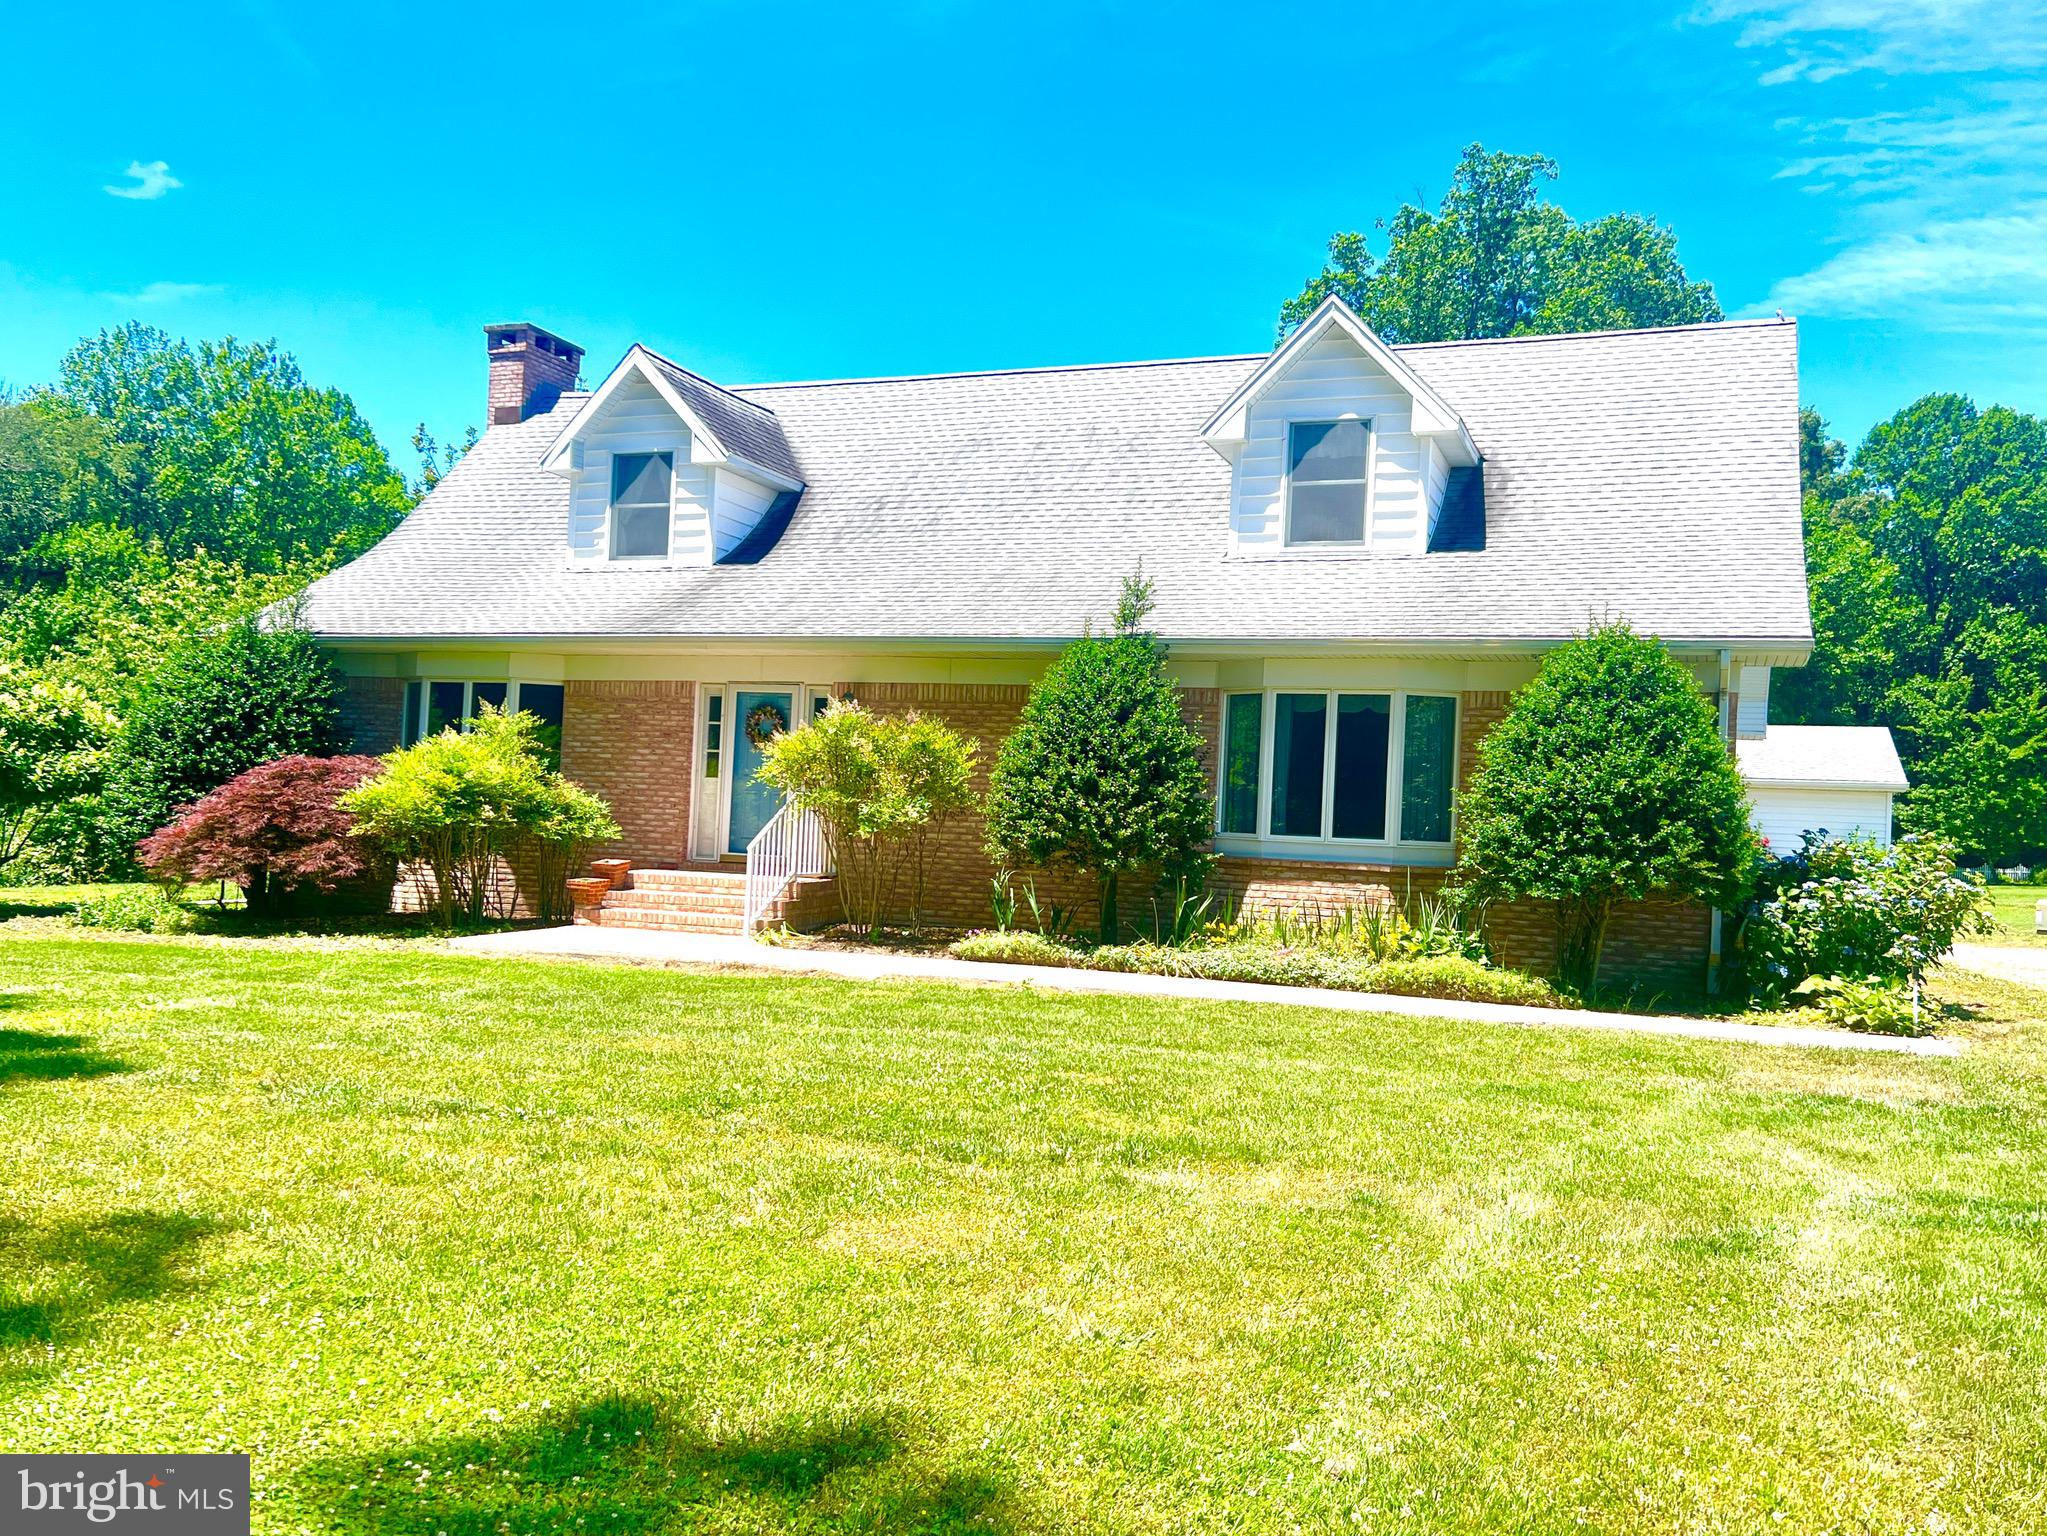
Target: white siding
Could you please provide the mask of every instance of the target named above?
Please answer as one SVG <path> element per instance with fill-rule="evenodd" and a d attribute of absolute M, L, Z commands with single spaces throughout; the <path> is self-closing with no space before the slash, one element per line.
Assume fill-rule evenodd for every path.
<path fill-rule="evenodd" d="M 671 526 L 670 564 L 708 564 L 711 558 L 711 476 L 706 467 L 690 463 L 690 431 L 652 387 L 636 375 L 626 380 L 582 436 L 583 466 L 572 473 L 568 537 L 570 558 L 577 561 L 604 561 L 608 556 L 608 521 L 612 454 L 624 452 L 671 452 L 674 461 L 673 514 Z"/>
<path fill-rule="evenodd" d="M 1434 534 L 1443 505 L 1449 468 L 1448 460 L 1435 439 L 1425 439 L 1425 486 L 1424 491 L 1427 519 L 1424 547 Z"/>
<path fill-rule="evenodd" d="M 1768 719 L 1768 697 L 1771 669 L 1765 666 L 1743 666 L 1740 670 L 1737 688 L 1739 713 L 1736 732 L 1741 736 L 1760 737 L 1766 735 Z"/>
<path fill-rule="evenodd" d="M 1425 550 L 1430 517 L 1424 443 L 1411 433 L 1411 400 L 1347 335 L 1330 334 L 1315 344 L 1249 411 L 1246 442 L 1234 470 L 1232 546 L 1241 555 L 1272 553 L 1284 549 L 1284 493 L 1288 423 L 1296 421 L 1328 421 L 1354 415 L 1371 419 L 1373 430 L 1371 501 L 1367 509 L 1368 542 L 1375 551 L 1419 553 Z"/>
<path fill-rule="evenodd" d="M 1796 851 L 1805 832 L 1824 830 L 1838 836 L 1865 835 L 1888 847 L 1891 840 L 1891 795 L 1888 791 L 1750 786 L 1752 818 L 1757 830 L 1769 841 L 1771 852 L 1780 857 Z"/>
<path fill-rule="evenodd" d="M 776 491 L 732 471 L 722 468 L 714 471 L 713 517 L 715 558 L 722 559 L 750 533 L 776 497 Z"/>

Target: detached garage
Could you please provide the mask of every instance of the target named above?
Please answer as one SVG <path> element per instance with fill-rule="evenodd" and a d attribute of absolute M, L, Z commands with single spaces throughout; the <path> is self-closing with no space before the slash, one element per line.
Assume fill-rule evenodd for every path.
<path fill-rule="evenodd" d="M 1806 832 L 1826 831 L 1838 836 L 1863 835 L 1887 846 L 1891 840 L 1893 798 L 1909 786 L 1887 728 L 1769 725 L 1763 735 L 1736 741 L 1737 762 L 1749 788 L 1755 825 L 1775 855 L 1794 853 Z"/>

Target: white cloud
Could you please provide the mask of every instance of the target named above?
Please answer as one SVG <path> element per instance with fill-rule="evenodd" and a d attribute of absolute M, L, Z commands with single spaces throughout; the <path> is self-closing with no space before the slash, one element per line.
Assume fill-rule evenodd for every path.
<path fill-rule="evenodd" d="M 109 194 L 119 198 L 139 200 L 156 200 L 164 196 L 168 191 L 182 187 L 183 183 L 169 174 L 167 163 L 161 160 L 145 163 L 138 160 L 132 162 L 123 175 L 134 179 L 134 184 L 126 186 L 110 184 L 103 189 Z"/>
<path fill-rule="evenodd" d="M 1817 84 L 1865 70 L 1894 76 L 1981 72 L 1989 65 L 2015 71 L 2047 65 L 2047 13 L 2027 0 L 1792 0 L 1708 0 L 1694 16 L 1698 21 L 1740 23 L 1739 46 L 1768 50 L 1775 60 L 1759 77 L 1766 86 L 1803 81 Z"/>
<path fill-rule="evenodd" d="M 1981 216 L 1894 230 L 1846 247 L 1814 270 L 1782 280 L 1749 312 L 1766 315 L 1774 310 L 1846 318 L 1902 319 L 1938 331 L 1979 331 L 1999 326 L 2022 326 L 2030 330 L 2047 322 L 2047 208 L 2018 213 Z"/>
<path fill-rule="evenodd" d="M 161 281 L 153 281 L 136 292 L 125 294 L 109 294 L 105 296 L 122 304 L 143 305 L 172 304 L 221 292 L 220 284 Z"/>
<path fill-rule="evenodd" d="M 2006 0 L 1709 0 L 1694 21 L 1738 24 L 1737 44 L 1757 52 L 1760 83 L 1811 109 L 1777 118 L 1775 126 L 1796 145 L 1777 174 L 1817 197 L 1838 199 L 1853 225 L 1837 251 L 1808 272 L 1780 280 L 1752 312 L 1901 320 L 1935 329 L 1986 333 L 2047 325 L 2047 80 L 2047 6 Z"/>

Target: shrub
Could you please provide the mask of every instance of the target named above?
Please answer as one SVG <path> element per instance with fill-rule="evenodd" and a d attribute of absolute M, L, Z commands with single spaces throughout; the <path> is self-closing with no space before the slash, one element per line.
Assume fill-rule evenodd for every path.
<path fill-rule="evenodd" d="M 972 777 L 978 747 L 939 721 L 911 712 L 901 716 L 879 715 L 850 700 L 835 703 L 810 722 L 770 739 L 757 776 L 818 817 L 833 857 L 844 917 L 874 935 L 903 897 L 912 930 L 919 929 L 928 874 L 931 835 L 973 802 Z"/>
<path fill-rule="evenodd" d="M 0 663 L 0 870 L 19 859 L 45 818 L 59 805 L 98 786 L 111 720 L 79 687 L 25 669 Z"/>
<path fill-rule="evenodd" d="M 378 848 L 354 834 L 352 817 L 337 803 L 342 795 L 379 771 L 378 761 L 365 755 L 330 758 L 290 756 L 245 771 L 185 810 L 176 821 L 143 840 L 136 851 L 140 864 L 158 879 L 179 884 L 224 879 L 241 887 L 251 916 L 270 916 L 284 911 L 305 888 L 331 893 L 342 885 L 368 880 L 389 869 Z"/>
<path fill-rule="evenodd" d="M 102 930 L 166 934 L 187 933 L 199 926 L 197 915 L 164 890 L 154 887 L 114 889 L 88 897 L 76 904 L 70 918 L 78 926 Z"/>
<path fill-rule="evenodd" d="M 958 958 L 988 962 L 1072 967 L 1084 964 L 1084 956 L 1074 948 L 1029 931 L 1013 930 L 1009 931 L 987 931 L 970 934 L 951 944 L 949 952 Z"/>
<path fill-rule="evenodd" d="M 1812 1005 L 1831 1025 L 1852 1030 L 1902 1036 L 1918 1036 L 1932 1033 L 1932 1018 L 1918 1007 L 1913 989 L 1894 981 L 1830 977 L 1808 979 L 1793 994 Z"/>
<path fill-rule="evenodd" d="M 295 627 L 265 627 L 251 620 L 184 642 L 150 676 L 123 723 L 112 753 L 106 804 L 126 847 L 171 821 L 176 813 L 250 768 L 291 755 L 330 756 L 348 745 L 339 718 L 340 676 L 306 631 Z"/>
<path fill-rule="evenodd" d="M 1977 880 L 1956 871 L 1954 844 L 1932 835 L 1903 836 L 1887 849 L 1867 839 L 1834 837 L 1809 833 L 1795 855 L 1764 865 L 1755 900 L 1739 932 L 1739 945 L 1750 986 L 1763 999 L 1776 999 L 1813 976 L 1916 981 L 1950 950 L 1959 934 L 1993 930 L 1988 899 Z"/>
<path fill-rule="evenodd" d="M 619 834 L 605 804 L 551 768 L 539 718 L 525 713 L 506 715 L 486 706 L 467 732 L 452 727 L 383 758 L 384 772 L 348 791 L 340 800 L 359 834 L 382 848 L 395 861 L 425 864 L 434 882 L 434 911 L 442 923 L 485 917 L 495 886 L 493 875 L 499 861 L 527 849 L 547 875 L 539 894 L 542 916 L 556 918 L 567 908 L 561 880 L 577 850 Z"/>
<path fill-rule="evenodd" d="M 1661 643 L 1614 622 L 1596 627 L 1549 654 L 1537 678 L 1517 693 L 1507 714 L 1479 745 L 1477 769 L 1459 802 L 1465 879 L 1480 899 L 1535 897 L 1555 903 L 1560 976 L 1577 991 L 1590 991 L 1597 982 L 1608 919 L 1617 901 L 1655 896 L 1693 897 L 1730 909 L 1744 898 L 1760 845 L 1750 825 L 1746 792 L 1733 758 L 1718 734 L 1714 708 Z"/>
<path fill-rule="evenodd" d="M 1397 995 L 1542 1007 L 1566 1007 L 1571 1005 L 1547 980 L 1520 972 L 1492 967 L 1463 956 L 1439 955 L 1433 957 L 1387 961 L 1370 970 L 1368 990 Z"/>
<path fill-rule="evenodd" d="M 1149 583 L 1135 577 L 1126 582 L 1111 635 L 1087 635 L 1067 647 L 1031 689 L 1017 727 L 1002 745 L 991 779 L 987 824 L 989 848 L 998 862 L 1073 869 L 1091 879 L 1099 894 L 1099 931 L 1105 943 L 1118 937 L 1117 880 L 1127 873 L 1156 867 L 1168 880 L 1200 885 L 1207 871 L 1214 812 L 1200 739 L 1182 717 L 1179 693 L 1164 668 L 1166 647 L 1143 627 L 1154 601 Z"/>

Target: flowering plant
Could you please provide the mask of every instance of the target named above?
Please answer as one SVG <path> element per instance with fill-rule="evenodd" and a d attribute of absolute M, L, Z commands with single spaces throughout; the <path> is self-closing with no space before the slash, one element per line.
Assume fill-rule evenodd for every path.
<path fill-rule="evenodd" d="M 1979 880 L 1956 870 L 1954 845 L 1935 836 L 1910 834 L 1886 849 L 1865 838 L 1834 838 L 1823 831 L 1807 834 L 1798 852 L 1764 864 L 1738 940 L 1752 989 L 1767 998 L 1779 998 L 1811 976 L 1918 981 L 1964 933 L 1989 931 L 1988 903 Z"/>

